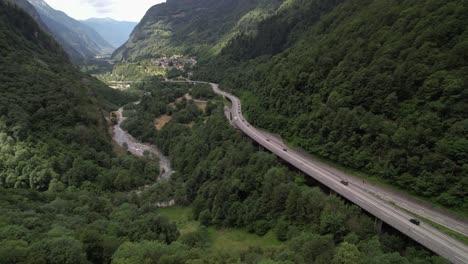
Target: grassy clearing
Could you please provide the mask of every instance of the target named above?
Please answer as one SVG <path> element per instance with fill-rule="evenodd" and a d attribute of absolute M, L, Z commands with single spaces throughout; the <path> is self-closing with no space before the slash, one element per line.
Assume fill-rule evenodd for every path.
<path fill-rule="evenodd" d="M 195 101 L 194 101 L 196 106 L 201 110 L 204 112 L 206 112 L 207 102 L 208 101 L 197 100 Z"/>
<path fill-rule="evenodd" d="M 214 227 L 209 227 L 208 230 L 213 243 L 209 250 L 230 253 L 241 252 L 246 250 L 251 247 L 270 248 L 282 247 L 282 242 L 276 239 L 275 235 L 271 231 L 262 237 L 255 234 L 252 234 L 242 229 L 228 228 L 218 229 Z M 167 217 L 172 221 L 176 223 L 182 235 L 195 231 L 200 226 L 199 222 L 192 219 L 192 207 L 187 207 L 176 206 L 172 207 L 159 209 L 160 214 Z"/>
<path fill-rule="evenodd" d="M 262 237 L 254 234 L 251 234 L 241 229 L 216 229 L 210 226 L 209 232 L 212 237 L 213 241 L 212 249 L 216 251 L 227 252 L 241 252 L 253 247 L 268 248 L 272 248 L 279 247 L 283 244 L 276 239 L 275 235 L 271 231 Z"/>
<path fill-rule="evenodd" d="M 168 123 L 172 120 L 172 117 L 168 115 L 165 114 L 155 119 L 154 123 L 155 129 L 159 131 L 160 130 Z"/>
<path fill-rule="evenodd" d="M 163 216 L 167 217 L 171 221 L 175 222 L 177 225 L 181 234 L 189 233 L 195 231 L 199 225 L 199 222 L 192 219 L 192 211 L 191 207 L 174 206 L 174 207 L 163 208 L 159 209 L 159 213 Z"/>

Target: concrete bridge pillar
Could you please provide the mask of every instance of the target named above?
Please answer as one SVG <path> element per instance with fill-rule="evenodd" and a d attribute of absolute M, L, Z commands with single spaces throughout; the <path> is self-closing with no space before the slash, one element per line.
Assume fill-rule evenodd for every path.
<path fill-rule="evenodd" d="M 383 221 L 380 219 L 376 217 L 375 216 L 374 227 L 377 233 L 378 232 L 380 234 L 382 230 Z"/>

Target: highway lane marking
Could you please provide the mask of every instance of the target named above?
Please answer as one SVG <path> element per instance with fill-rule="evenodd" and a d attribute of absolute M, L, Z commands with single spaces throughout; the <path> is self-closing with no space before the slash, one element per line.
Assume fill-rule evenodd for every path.
<path fill-rule="evenodd" d="M 355 199 L 361 202 L 365 202 L 359 198 L 356 197 Z"/>
<path fill-rule="evenodd" d="M 392 217 L 387 213 L 383 211 L 382 214 L 390 218 Z"/>
<path fill-rule="evenodd" d="M 420 234 L 415 232 L 413 232 L 414 234 L 423 238 L 424 239 L 426 239 L 426 236 Z"/>

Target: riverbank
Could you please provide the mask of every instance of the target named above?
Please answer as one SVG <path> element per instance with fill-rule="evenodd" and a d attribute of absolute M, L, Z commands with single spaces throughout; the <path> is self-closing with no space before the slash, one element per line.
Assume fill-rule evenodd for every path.
<path fill-rule="evenodd" d="M 113 126 L 113 140 L 120 146 L 124 147 L 131 153 L 136 156 L 142 157 L 146 151 L 158 157 L 161 174 L 159 180 L 165 180 L 169 179 L 174 172 L 173 168 L 172 170 L 170 159 L 162 154 L 162 153 L 157 147 L 150 144 L 140 142 L 131 135 L 121 127 L 126 118 L 123 114 L 123 107 L 120 107 L 116 113 L 118 121 L 116 125 Z"/>

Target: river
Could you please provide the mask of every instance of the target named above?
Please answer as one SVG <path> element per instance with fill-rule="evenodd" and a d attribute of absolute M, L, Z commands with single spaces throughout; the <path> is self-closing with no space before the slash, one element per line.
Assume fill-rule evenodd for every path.
<path fill-rule="evenodd" d="M 137 156 L 142 157 L 145 151 L 147 151 L 159 158 L 159 164 L 161 172 L 161 177 L 157 180 L 164 180 L 169 179 L 174 172 L 171 166 L 170 159 L 162 154 L 162 153 L 157 147 L 150 144 L 140 142 L 131 135 L 120 126 L 126 119 L 123 115 L 123 106 L 117 110 L 118 119 L 118 123 L 113 127 L 113 138 L 116 143 L 123 147 L 126 143 L 129 152 Z"/>

